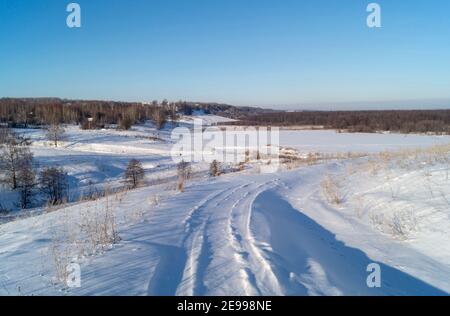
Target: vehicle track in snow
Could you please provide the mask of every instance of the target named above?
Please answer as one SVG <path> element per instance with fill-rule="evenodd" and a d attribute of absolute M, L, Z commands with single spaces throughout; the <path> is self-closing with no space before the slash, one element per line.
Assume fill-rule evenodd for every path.
<path fill-rule="evenodd" d="M 187 258 L 182 280 L 176 293 L 180 295 L 226 295 L 233 292 L 239 295 L 260 295 L 266 293 L 258 288 L 262 285 L 259 279 L 262 274 L 264 278 L 271 274 L 269 265 L 262 263 L 264 267 L 261 271 L 261 258 L 252 245 L 248 231 L 248 221 L 250 214 L 252 201 L 262 191 L 275 185 L 274 179 L 269 181 L 255 182 L 244 182 L 237 185 L 227 186 L 211 194 L 194 208 L 186 222 L 186 230 L 187 234 L 183 243 L 187 254 Z M 272 283 L 277 281 L 272 278 Z M 241 221 L 243 225 L 237 223 Z"/>
<path fill-rule="evenodd" d="M 231 210 L 229 220 L 229 225 L 233 239 L 233 246 L 235 250 L 235 254 L 242 265 L 242 273 L 245 277 L 248 287 L 247 295 L 265 295 L 269 293 L 280 293 L 280 288 L 275 275 L 270 265 L 261 254 L 250 232 L 250 223 L 252 207 L 254 201 L 261 193 L 278 185 L 278 180 L 272 180 L 256 186 L 253 190 L 248 192 L 239 200 L 234 204 Z"/>
<path fill-rule="evenodd" d="M 182 280 L 177 290 L 177 295 L 202 295 L 206 294 L 207 289 L 204 283 L 205 277 L 205 271 L 208 267 L 212 256 L 212 251 L 211 242 L 208 235 L 208 228 L 211 223 L 211 217 L 214 212 L 220 212 L 222 204 L 226 203 L 235 193 L 250 184 L 246 183 L 238 185 L 228 186 L 220 189 L 209 195 L 190 211 L 188 217 L 185 221 L 186 233 L 183 243 L 187 258 L 183 274 Z"/>

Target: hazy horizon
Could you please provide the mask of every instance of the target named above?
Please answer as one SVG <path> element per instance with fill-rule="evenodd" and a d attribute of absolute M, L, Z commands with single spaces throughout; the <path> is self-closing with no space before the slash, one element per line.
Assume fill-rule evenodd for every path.
<path fill-rule="evenodd" d="M 450 98 L 448 99 L 414 100 L 397 100 L 348 102 L 322 103 L 283 104 L 235 104 L 214 100 L 190 100 L 186 99 L 174 100 L 167 100 L 173 102 L 183 101 L 195 103 L 208 103 L 225 104 L 240 107 L 251 107 L 276 110 L 289 111 L 342 111 L 375 110 L 445 110 L 450 109 Z M 119 102 L 126 102 L 149 103 L 156 99 L 143 100 L 141 99 L 124 99 L 102 98 L 64 97 L 66 96 L 0 96 L 0 98 L 6 98 L 29 99 L 56 98 L 64 100 L 93 100 Z"/>

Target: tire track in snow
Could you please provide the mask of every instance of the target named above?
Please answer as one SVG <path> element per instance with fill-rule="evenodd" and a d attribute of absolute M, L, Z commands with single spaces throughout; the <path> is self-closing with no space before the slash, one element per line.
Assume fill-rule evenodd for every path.
<path fill-rule="evenodd" d="M 211 258 L 203 276 L 207 283 L 208 287 L 203 288 L 204 291 L 198 294 L 205 294 L 205 290 L 208 295 L 226 295 L 230 293 L 234 295 L 263 295 L 259 287 L 260 282 L 257 278 L 261 269 L 261 262 L 254 259 L 255 255 L 244 246 L 246 233 L 241 233 L 238 228 L 234 223 L 236 217 L 235 213 L 244 214 L 250 209 L 249 206 L 253 200 L 260 192 L 272 187 L 277 180 L 271 180 L 263 182 L 253 182 L 245 185 L 232 193 L 226 200 L 233 203 L 226 206 L 222 201 L 221 206 L 224 212 L 213 210 L 208 220 L 208 224 L 205 229 L 208 248 L 212 252 L 206 252 Z M 271 279 L 272 283 L 277 283 L 275 279 Z M 266 265 L 269 269 L 270 275 L 270 266 Z M 222 232 L 226 232 L 225 236 Z"/>
<path fill-rule="evenodd" d="M 223 295 L 230 293 L 237 295 L 260 295 L 271 292 L 267 289 L 262 292 L 258 287 L 265 282 L 258 279 L 262 274 L 264 279 L 269 276 L 271 284 L 277 284 L 269 264 L 262 262 L 264 269 L 261 275 L 261 258 L 245 245 L 249 241 L 244 239 L 248 234 L 245 229 L 248 225 L 245 221 L 252 202 L 260 192 L 272 187 L 277 180 L 270 180 L 262 183 L 256 182 L 251 182 L 221 190 L 211 195 L 195 208 L 189 221 L 189 232 L 185 240 L 185 246 L 188 256 L 183 281 L 178 289 L 177 294 L 182 295 Z M 242 233 L 234 222 L 238 218 L 235 213 L 242 214 L 244 222 L 244 231 Z"/>
<path fill-rule="evenodd" d="M 251 207 L 254 200 L 260 193 L 277 186 L 278 179 L 262 182 L 252 182 L 234 188 L 231 193 L 222 198 L 220 193 L 202 206 L 201 210 L 205 212 L 203 222 L 202 233 L 198 235 L 197 244 L 191 247 L 197 251 L 197 259 L 193 261 L 197 272 L 191 282 L 189 295 L 225 295 L 231 293 L 235 295 L 260 295 L 276 293 L 282 294 L 279 283 L 271 266 L 259 252 L 257 247 L 252 245 L 252 238 L 249 232 L 249 225 Z"/>
<path fill-rule="evenodd" d="M 225 190 L 217 190 L 213 193 L 208 195 L 188 211 L 188 214 L 183 222 L 185 234 L 185 237 L 182 239 L 180 247 L 173 247 L 161 245 L 158 245 L 161 251 L 161 256 L 158 265 L 153 273 L 147 286 L 147 295 L 176 295 L 185 274 L 187 264 L 189 259 L 188 256 L 189 252 L 186 247 L 187 241 L 192 234 L 196 232 L 198 226 L 202 225 L 202 219 L 197 214 L 209 201 L 213 200 L 225 192 Z M 179 274 L 179 280 L 176 279 Z"/>
<path fill-rule="evenodd" d="M 208 236 L 207 228 L 210 224 L 211 212 L 217 212 L 217 208 L 223 203 L 230 199 L 237 191 L 248 185 L 248 183 L 232 187 L 227 187 L 210 195 L 194 208 L 193 208 L 185 222 L 186 224 L 186 234 L 183 243 L 187 256 L 186 264 L 184 269 L 182 281 L 177 290 L 177 295 L 205 295 L 207 288 L 204 283 L 205 274 L 210 262 L 213 253 Z"/>
<path fill-rule="evenodd" d="M 231 225 L 235 239 L 235 244 L 237 249 L 241 249 L 241 254 L 246 254 L 240 258 L 245 263 L 246 267 L 244 270 L 248 279 L 256 290 L 258 295 L 282 295 L 281 287 L 270 263 L 264 257 L 259 248 L 256 241 L 252 235 L 250 227 L 252 215 L 253 204 L 255 200 L 261 193 L 274 188 L 279 185 L 279 179 L 275 179 L 264 183 L 260 185 L 251 192 L 248 193 L 245 203 L 239 208 L 235 207 L 235 211 L 241 209 L 241 213 L 235 214 L 231 217 Z M 250 293 L 254 295 L 256 293 Z"/>
<path fill-rule="evenodd" d="M 250 221 L 253 202 L 261 193 L 278 185 L 279 178 L 262 182 L 248 182 L 225 186 L 208 195 L 189 211 L 184 223 L 185 227 L 185 236 L 182 241 L 182 248 L 184 252 L 184 264 L 177 265 L 180 269 L 181 279 L 176 288 L 176 295 L 220 295 L 232 293 L 238 295 L 251 295 L 282 294 L 279 283 L 271 266 L 264 257 L 250 232 Z M 163 277 L 153 276 L 153 280 L 163 280 Z M 154 284 L 148 287 L 155 288 Z"/>

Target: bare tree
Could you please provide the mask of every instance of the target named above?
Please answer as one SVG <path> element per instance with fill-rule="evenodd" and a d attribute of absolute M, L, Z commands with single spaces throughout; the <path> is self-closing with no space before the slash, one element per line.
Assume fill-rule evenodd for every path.
<path fill-rule="evenodd" d="M 33 203 L 34 191 L 36 177 L 32 162 L 32 156 L 29 156 L 28 159 L 24 160 L 20 169 L 18 173 L 18 183 L 20 195 L 20 206 L 22 209 L 26 209 L 30 207 Z"/>
<path fill-rule="evenodd" d="M 3 170 L 3 182 L 8 184 L 12 190 L 18 189 L 18 182 L 19 172 L 27 163 L 33 159 L 33 156 L 29 148 L 29 146 L 31 143 L 29 139 L 23 137 L 16 134 L 12 132 L 9 132 L 3 141 L 3 144 L 0 144 L 0 162 L 1 170 Z"/>
<path fill-rule="evenodd" d="M 54 143 L 55 147 L 58 147 L 58 142 L 63 141 L 61 140 L 65 139 L 65 129 L 61 126 L 58 124 L 51 124 L 47 129 L 47 138 L 50 140 Z"/>
<path fill-rule="evenodd" d="M 155 123 L 157 129 L 159 130 L 163 128 L 167 120 L 167 115 L 165 110 L 163 109 L 165 108 L 157 107 L 153 112 L 153 119 Z"/>
<path fill-rule="evenodd" d="M 119 124 L 119 128 L 123 130 L 128 130 L 132 127 L 133 123 L 133 121 L 131 117 L 127 115 L 122 119 L 121 119 Z"/>
<path fill-rule="evenodd" d="M 41 171 L 39 179 L 39 182 L 41 190 L 47 198 L 49 204 L 54 205 L 62 204 L 67 198 L 69 186 L 67 173 L 62 168 L 50 167 Z"/>
<path fill-rule="evenodd" d="M 170 119 L 172 123 L 173 124 L 177 124 L 178 118 L 177 108 L 177 104 L 175 103 L 170 103 L 168 107 L 169 109 L 169 113 Z"/>
<path fill-rule="evenodd" d="M 8 138 L 9 136 L 10 138 L 11 133 L 10 129 L 6 127 L 0 127 L 0 146 L 6 143 Z"/>
<path fill-rule="evenodd" d="M 129 163 L 125 172 L 125 181 L 129 184 L 130 188 L 136 188 L 142 181 L 144 179 L 145 173 L 141 162 L 136 159 L 132 159 Z"/>

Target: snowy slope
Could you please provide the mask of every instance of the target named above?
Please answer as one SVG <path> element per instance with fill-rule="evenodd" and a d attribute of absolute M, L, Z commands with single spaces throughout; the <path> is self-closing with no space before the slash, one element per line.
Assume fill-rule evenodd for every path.
<path fill-rule="evenodd" d="M 184 194 L 166 193 L 160 206 L 154 207 L 148 201 L 156 189 L 160 193 L 162 188 L 142 189 L 131 193 L 116 207 L 117 217 L 123 219 L 119 233 L 123 240 L 111 249 L 99 255 L 82 260 L 82 288 L 58 292 L 58 286 L 51 286 L 52 273 L 50 248 L 52 235 L 50 226 L 63 222 L 60 216 L 74 216 L 89 204 L 78 206 L 41 216 L 3 225 L 0 241 L 1 279 L 0 294 L 15 294 L 19 285 L 21 294 L 132 295 L 398 295 L 446 294 L 450 292 L 450 284 L 442 277 L 450 272 L 450 263 L 439 259 L 438 255 L 424 254 L 405 243 L 381 234 L 376 230 L 346 218 L 345 213 L 335 209 L 319 198 L 321 192 L 318 187 L 317 175 L 337 169 L 335 164 L 274 175 L 248 175 L 244 177 L 227 176 L 212 183 L 208 181 L 190 186 Z M 380 263 L 383 273 L 383 288 L 370 290 L 366 285 L 366 266 L 372 262 Z M 135 223 L 128 223 L 126 214 L 141 209 L 144 215 Z"/>
<path fill-rule="evenodd" d="M 174 182 L 144 187 L 136 190 L 113 194 L 106 199 L 76 203 L 52 212 L 0 225 L 0 295 L 447 295 L 450 291 L 450 248 L 446 242 L 450 237 L 449 147 L 426 148 L 438 138 L 421 138 L 423 150 L 376 154 L 369 157 L 336 161 L 268 174 L 258 174 L 257 168 L 213 179 L 202 177 L 188 183 L 184 193 L 176 192 Z M 170 148 L 170 143 L 141 138 L 153 131 L 140 128 L 129 132 L 98 131 L 92 134 L 69 130 L 72 134 L 64 145 L 58 149 L 46 147 L 39 133 L 33 132 L 36 144 L 33 150 L 42 164 L 63 164 L 80 184 L 84 176 L 102 181 L 118 181 L 127 160 L 147 148 L 149 152 L 138 157 L 143 160 L 149 173 L 164 174 L 154 170 L 165 164 L 170 167 L 169 157 L 153 152 L 158 146 Z M 92 250 L 82 232 L 87 222 L 110 208 L 116 221 L 118 237 L 117 243 Z M 81 265 L 81 288 L 67 289 L 55 278 L 58 262 L 75 262 Z M 382 273 L 382 287 L 373 289 L 366 287 L 367 267 L 371 263 L 379 263 Z M 336 186 L 324 191 L 324 183 L 331 178 Z M 339 195 L 339 203 L 333 203 L 329 192 Z M 65 252 L 55 254 L 55 245 L 64 247 Z M 106 146 L 108 150 L 100 150 L 91 144 Z M 113 150 L 114 146 L 126 148 L 123 152 Z M 386 143 L 398 142 L 387 136 Z"/>

